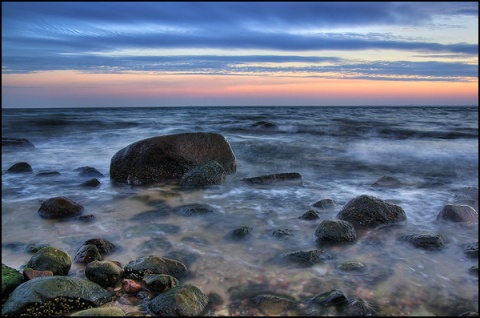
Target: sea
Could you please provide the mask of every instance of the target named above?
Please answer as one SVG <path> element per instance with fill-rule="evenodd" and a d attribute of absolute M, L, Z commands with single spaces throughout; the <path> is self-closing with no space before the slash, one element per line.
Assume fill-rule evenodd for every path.
<path fill-rule="evenodd" d="M 125 264 L 142 256 L 151 255 L 179 260 L 187 266 L 190 273 L 181 283 L 197 285 L 205 294 L 216 295 L 218 300 L 210 315 L 266 315 L 250 301 L 258 294 L 283 295 L 304 304 L 317 295 L 337 289 L 342 290 L 348 299 L 362 299 L 370 304 L 378 316 L 431 316 L 454 315 L 478 310 L 478 258 L 466 255 L 465 246 L 476 242 L 478 251 L 478 226 L 435 221 L 443 206 L 454 202 L 456 193 L 464 187 L 478 187 L 478 107 L 381 107 L 171 107 L 2 109 L 2 138 L 26 138 L 36 147 L 30 151 L 2 146 L 2 263 L 19 270 L 32 256 L 26 247 L 30 244 L 54 246 L 68 253 L 73 258 L 86 239 L 103 238 L 114 244 L 118 249 L 103 258 Z M 191 132 L 214 132 L 225 136 L 235 156 L 237 169 L 221 184 L 199 189 L 183 190 L 169 184 L 135 185 L 114 184 L 109 177 L 110 162 L 115 153 L 132 143 L 150 137 Z M 376 228 L 358 234 L 355 243 L 323 245 L 315 237 L 315 230 L 322 221 L 336 218 L 343 205 L 360 195 L 369 195 L 398 205 L 406 212 L 407 220 L 401 224 Z M 93 215 L 88 221 L 78 219 L 56 220 L 40 218 L 38 211 L 43 200 L 62 195 L 82 205 L 84 215 Z M 318 249 L 332 255 L 331 259 L 308 266 L 274 261 L 286 253 Z M 406 235 L 421 232 L 440 234 L 446 238 L 445 246 L 437 249 L 418 248 L 400 238 Z M 291 172 L 300 173 L 302 182 L 254 185 L 244 182 L 244 178 Z M 93 167 L 101 173 L 99 187 L 81 187 L 81 183 L 92 178 L 78 176 L 79 167 Z M 209 205 L 214 213 L 188 216 L 176 213 L 176 208 L 193 204 Z M 252 230 L 247 240 L 229 240 L 229 234 L 245 225 Z M 27 162 L 34 170 L 30 173 L 6 173 L 17 162 Z M 373 184 L 383 177 L 393 177 L 402 183 L 394 187 L 378 187 Z M 69 275 L 84 276 L 85 265 L 73 262 Z M 363 271 L 345 271 L 340 264 L 356 262 L 362 265 Z M 337 204 L 327 209 L 316 208 L 312 205 L 326 198 Z M 288 230 L 291 235 L 282 238 L 271 234 L 277 229 Z M 117 303 L 127 312 L 139 311 L 138 306 Z M 312 220 L 301 218 L 311 209 L 320 217 Z M 323 314 L 334 316 L 339 313 L 329 307 Z M 55 170 L 59 174 L 41 175 Z"/>

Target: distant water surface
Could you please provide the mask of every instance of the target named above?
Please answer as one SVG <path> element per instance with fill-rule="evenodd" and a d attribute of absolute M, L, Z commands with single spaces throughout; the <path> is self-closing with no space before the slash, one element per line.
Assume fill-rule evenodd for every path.
<path fill-rule="evenodd" d="M 208 293 L 215 292 L 225 300 L 217 312 L 224 315 L 235 299 L 232 291 L 239 286 L 254 286 L 263 281 L 268 291 L 305 299 L 336 288 L 342 289 L 348 295 L 377 303 L 380 315 L 425 315 L 460 314 L 462 310 L 478 310 L 478 275 L 473 275 L 467 270 L 479 262 L 464 255 L 462 244 L 478 241 L 478 226 L 438 225 L 435 218 L 445 204 L 452 203 L 454 194 L 462 187 L 478 186 L 478 109 L 471 107 L 206 107 L 166 108 L 10 109 L 2 109 L 2 137 L 25 138 L 35 144 L 35 150 L 25 151 L 2 148 L 2 263 L 18 269 L 32 257 L 20 247 L 28 243 L 49 244 L 68 252 L 72 257 L 85 240 L 96 237 L 106 238 L 120 248 L 106 258 L 125 263 L 145 255 L 169 256 L 186 262 L 192 274 L 188 281 Z M 136 141 L 149 137 L 186 132 L 214 132 L 222 134 L 230 144 L 237 160 L 237 172 L 222 185 L 194 191 L 179 191 L 172 187 L 157 185 L 137 187 L 114 185 L 109 180 L 110 160 L 117 151 Z M 322 220 L 335 218 L 343 204 L 363 193 L 399 204 L 407 213 L 407 222 L 401 226 L 372 230 L 362 234 L 354 245 L 342 246 L 317 246 L 314 231 Z M 85 206 L 84 214 L 93 214 L 95 218 L 92 222 L 44 220 L 36 214 L 43 199 L 64 195 Z M 323 249 L 335 255 L 335 259 L 307 268 L 300 268 L 272 263 L 271 259 L 283 253 L 314 248 Z M 398 240 L 398 236 L 421 231 L 441 233 L 449 239 L 442 251 L 421 250 Z M 251 186 L 242 182 L 243 178 L 283 172 L 298 172 L 302 177 L 302 185 Z M 86 166 L 94 167 L 104 175 L 98 188 L 84 188 L 77 185 L 91 178 L 81 178 L 74 169 Z M 329 198 L 339 203 L 335 208 L 318 212 L 321 218 L 311 221 L 299 219 L 316 201 Z M 187 217 L 174 212 L 175 207 L 196 203 L 210 205 L 216 210 L 213 214 Z M 340 272 L 337 265 L 347 260 L 357 260 L 372 270 L 363 276 Z M 226 234 L 243 225 L 253 229 L 251 238 L 244 242 L 232 242 L 224 238 Z M 402 182 L 402 187 L 378 188 L 371 185 L 383 176 L 394 177 Z M 29 162 L 34 171 L 29 174 L 8 174 L 6 169 L 21 161 Z M 272 230 L 289 228 L 293 234 L 289 239 L 280 239 L 271 235 Z M 58 171 L 60 175 L 36 176 L 43 171 Z M 71 273 L 81 273 L 82 266 L 74 263 Z M 261 122 L 272 123 L 274 127 L 255 125 Z M 372 240 L 381 240 L 382 246 L 371 244 Z"/>

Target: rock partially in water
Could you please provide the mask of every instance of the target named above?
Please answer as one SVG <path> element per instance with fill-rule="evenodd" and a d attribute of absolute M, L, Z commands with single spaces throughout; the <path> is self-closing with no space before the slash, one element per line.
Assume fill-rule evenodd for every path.
<path fill-rule="evenodd" d="M 67 218 L 77 216 L 81 214 L 83 210 L 83 206 L 76 202 L 66 197 L 61 196 L 59 197 L 54 197 L 43 201 L 37 213 L 43 218 L 54 219 Z"/>
<path fill-rule="evenodd" d="M 386 187 L 390 188 L 397 187 L 401 186 L 402 184 L 399 180 L 393 177 L 387 176 L 383 176 L 372 184 L 373 187 Z"/>
<path fill-rule="evenodd" d="M 33 316 L 46 316 L 63 315 L 70 312 L 99 306 L 112 300 L 112 293 L 103 288 L 97 284 L 86 279 L 76 277 L 58 276 L 52 276 L 50 277 L 40 277 L 33 279 L 21 284 L 12 292 L 2 308 L 2 316 L 18 316 L 22 315 Z"/>
<path fill-rule="evenodd" d="M 226 172 L 223 166 L 216 161 L 213 160 L 203 164 L 195 167 L 185 173 L 180 179 L 179 183 L 181 188 L 186 189 L 191 189 L 204 188 L 213 185 L 218 185 L 222 184 L 225 180 Z"/>
<path fill-rule="evenodd" d="M 21 149 L 30 150 L 35 149 L 35 148 L 34 144 L 27 139 L 23 138 L 14 138 L 2 137 L 2 148 L 4 147 L 12 149 Z"/>
<path fill-rule="evenodd" d="M 84 166 L 85 167 L 81 167 L 74 169 L 74 171 L 79 173 L 77 174 L 81 177 L 93 177 L 95 178 L 100 177 L 104 177 L 104 175 L 95 168 L 94 167 Z"/>
<path fill-rule="evenodd" d="M 31 166 L 31 165 L 26 162 L 19 162 L 14 164 L 9 168 L 7 169 L 7 173 L 21 173 L 32 172 L 33 170 Z"/>
<path fill-rule="evenodd" d="M 333 258 L 330 254 L 322 250 L 314 249 L 310 250 L 304 251 L 299 251 L 287 253 L 282 255 L 282 258 L 286 260 L 294 263 L 300 265 L 307 266 L 311 266 L 315 264 L 320 263 Z"/>
<path fill-rule="evenodd" d="M 100 182 L 97 178 L 93 178 L 91 179 L 86 181 L 80 184 L 80 186 L 87 187 L 96 187 L 100 186 L 101 183 Z"/>
<path fill-rule="evenodd" d="M 187 205 L 183 205 L 175 208 L 174 211 L 175 212 L 181 215 L 188 216 L 198 215 L 202 215 L 211 213 L 215 212 L 215 208 L 207 204 L 189 204 Z"/>
<path fill-rule="evenodd" d="M 50 246 L 39 249 L 36 253 L 32 255 L 26 266 L 27 268 L 31 268 L 35 270 L 46 270 L 51 271 L 55 275 L 59 275 L 63 276 L 67 275 L 70 269 L 72 264 L 72 260 L 69 254 L 54 247 Z"/>
<path fill-rule="evenodd" d="M 88 245 L 83 245 L 78 249 L 74 258 L 74 262 L 76 263 L 80 263 L 87 264 L 94 261 L 99 261 L 103 260 L 103 258 L 98 249 L 96 245 L 92 244 L 86 244 Z"/>
<path fill-rule="evenodd" d="M 437 216 L 436 220 L 441 222 L 443 221 L 447 221 L 459 223 L 478 223 L 478 212 L 472 207 L 468 205 L 464 204 L 446 204 L 442 209 Z"/>
<path fill-rule="evenodd" d="M 301 215 L 299 218 L 305 220 L 314 220 L 319 219 L 319 215 L 316 211 L 312 210 L 308 210 L 308 211 Z"/>
<path fill-rule="evenodd" d="M 471 258 L 478 258 L 478 241 L 472 243 L 464 245 L 464 254 Z"/>
<path fill-rule="evenodd" d="M 318 239 L 318 241 L 323 242 L 334 243 L 351 242 L 356 240 L 356 232 L 353 224 L 347 221 L 339 220 L 323 220 L 318 226 L 315 231 L 315 235 Z"/>
<path fill-rule="evenodd" d="M 265 175 L 254 177 L 247 178 L 241 179 L 248 184 L 257 185 L 287 184 L 290 185 L 302 185 L 302 178 L 300 174 L 295 172 L 289 173 L 280 173 Z"/>
<path fill-rule="evenodd" d="M 399 206 L 369 195 L 360 195 L 346 203 L 337 215 L 338 219 L 350 222 L 356 229 L 363 228 L 374 228 L 383 225 L 406 221 L 407 217 L 405 211 Z"/>
<path fill-rule="evenodd" d="M 345 294 L 342 290 L 338 289 L 333 289 L 333 290 L 326 292 L 322 293 L 311 298 L 307 301 L 307 307 L 310 306 L 322 306 L 320 307 L 336 306 L 347 301 L 348 300 Z"/>
<path fill-rule="evenodd" d="M 226 139 L 221 135 L 217 133 L 207 133 L 200 132 L 196 133 L 188 133 L 168 135 L 149 138 L 135 142 L 127 146 L 120 150 L 112 157 L 110 167 L 110 177 L 113 181 L 136 185 L 146 184 L 158 182 L 178 182 L 185 173 L 195 167 L 214 160 L 222 166 L 227 174 L 232 173 L 236 171 L 236 161 L 232 150 Z"/>
<path fill-rule="evenodd" d="M 334 200 L 330 199 L 326 198 L 328 199 L 323 199 L 316 202 L 312 205 L 313 207 L 324 210 L 334 208 L 337 206 L 337 202 Z"/>
<path fill-rule="evenodd" d="M 447 240 L 443 235 L 435 233 L 427 232 L 418 232 L 420 233 L 415 233 L 401 237 L 400 239 L 406 241 L 419 248 L 428 249 L 426 250 L 438 249 L 442 247 L 446 244 Z"/>
<path fill-rule="evenodd" d="M 159 295 L 150 301 L 147 306 L 147 309 L 150 314 L 156 316 L 199 316 L 204 312 L 209 300 L 207 295 L 202 292 L 199 288 L 193 285 L 186 285 L 184 286 L 177 286 Z"/>

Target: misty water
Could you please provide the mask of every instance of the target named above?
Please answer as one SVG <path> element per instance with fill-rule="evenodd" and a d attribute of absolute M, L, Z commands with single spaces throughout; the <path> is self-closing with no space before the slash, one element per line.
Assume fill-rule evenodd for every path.
<path fill-rule="evenodd" d="M 117 245 L 117 250 L 104 259 L 118 261 L 123 265 L 142 256 L 153 255 L 180 260 L 187 265 L 191 275 L 181 283 L 194 284 L 206 293 L 217 293 L 224 301 L 211 314 L 224 315 L 247 315 L 252 313 L 238 305 L 239 300 L 260 293 L 285 294 L 301 301 L 334 289 L 340 289 L 350 298 L 358 297 L 372 303 L 378 315 L 457 315 L 467 311 L 478 311 L 478 276 L 469 272 L 469 267 L 478 266 L 478 258 L 468 258 L 464 252 L 464 245 L 478 241 L 478 226 L 436 222 L 436 217 L 444 205 L 453 203 L 455 194 L 463 187 L 478 187 L 478 109 L 474 107 L 174 107 L 166 108 L 6 109 L 2 109 L 2 137 L 26 138 L 35 145 L 34 151 L 2 147 L 2 263 L 19 270 L 32 257 L 23 247 L 29 243 L 53 245 L 73 257 L 85 240 L 102 237 Z M 224 135 L 235 155 L 238 170 L 227 177 L 223 184 L 195 190 L 180 190 L 175 186 L 160 184 L 137 186 L 113 184 L 109 177 L 110 160 L 117 151 L 136 141 L 151 137 L 186 132 L 215 132 Z M 360 232 L 354 244 L 325 246 L 316 242 L 315 229 L 322 220 L 334 219 L 344 204 L 363 193 L 400 205 L 407 214 L 406 223 Z M 65 196 L 84 206 L 83 215 L 94 214 L 93 221 L 43 219 L 37 213 L 42 201 L 55 196 Z M 305 267 L 271 261 L 284 253 L 320 249 L 334 256 L 331 260 Z M 441 234 L 447 238 L 445 246 L 438 250 L 425 250 L 398 239 L 402 236 L 422 231 Z M 242 178 L 295 171 L 303 177 L 301 184 L 248 185 Z M 85 188 L 78 185 L 91 178 L 81 178 L 75 168 L 92 166 L 105 176 L 96 178 L 102 183 L 96 188 Z M 187 216 L 175 212 L 175 208 L 191 204 L 210 205 L 215 212 L 203 215 Z M 241 226 L 252 227 L 251 237 L 242 241 L 228 240 L 227 235 Z M 339 264 L 347 261 L 361 262 L 368 269 L 361 273 L 340 271 Z M 403 184 L 397 187 L 376 187 L 371 185 L 383 176 L 395 177 Z M 16 162 L 28 162 L 34 172 L 21 174 L 5 173 Z M 317 209 L 311 206 L 321 199 L 333 199 L 338 205 L 329 209 Z M 293 234 L 286 239 L 271 235 L 274 229 L 289 229 Z M 314 221 L 298 218 L 312 208 L 321 216 Z M 69 274 L 81 276 L 85 265 L 73 264 Z M 255 125 L 263 120 L 277 126 L 272 128 Z M 57 170 L 59 175 L 41 176 L 37 173 Z"/>

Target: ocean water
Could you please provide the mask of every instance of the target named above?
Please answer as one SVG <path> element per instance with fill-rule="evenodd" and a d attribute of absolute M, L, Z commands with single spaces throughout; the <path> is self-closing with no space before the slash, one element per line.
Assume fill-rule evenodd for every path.
<path fill-rule="evenodd" d="M 195 284 L 205 292 L 218 294 L 224 301 L 213 314 L 252 314 L 238 304 L 241 290 L 288 295 L 302 301 L 339 287 L 350 298 L 361 298 L 372 303 L 380 315 L 432 315 L 459 314 L 467 310 L 478 311 L 478 275 L 469 274 L 469 267 L 478 266 L 478 260 L 465 257 L 463 245 L 478 241 L 478 225 L 438 224 L 435 220 L 443 205 L 453 202 L 455 192 L 464 187 L 478 186 L 478 109 L 474 107 L 199 107 L 153 108 L 2 109 L 2 137 L 25 138 L 35 144 L 35 150 L 25 151 L 2 147 L 2 263 L 18 269 L 32 257 L 21 247 L 30 243 L 52 245 L 74 256 L 84 241 L 93 238 L 104 238 L 118 246 L 117 251 L 104 259 L 118 261 L 123 265 L 141 256 L 154 255 L 179 259 L 187 265 L 191 273 L 185 283 Z M 111 184 L 109 177 L 110 160 L 117 151 L 136 141 L 149 137 L 187 132 L 214 132 L 222 134 L 228 141 L 236 157 L 237 171 L 222 184 L 204 189 L 183 191 L 167 185 L 130 186 Z M 343 204 L 363 193 L 399 204 L 406 211 L 407 222 L 403 225 L 369 230 L 361 234 L 353 245 L 321 246 L 316 242 L 315 229 L 322 220 L 335 219 Z M 83 214 L 93 214 L 92 222 L 47 220 L 40 217 L 37 212 L 43 200 L 58 196 L 65 196 L 83 205 Z M 307 268 L 271 262 L 283 253 L 319 248 L 333 255 L 333 259 Z M 438 233 L 447 237 L 447 244 L 439 251 L 419 249 L 397 239 L 402 235 L 422 231 Z M 286 184 L 254 186 L 242 182 L 243 178 L 283 172 L 298 172 L 302 177 L 302 185 Z M 104 175 L 98 188 L 78 187 L 89 178 L 81 178 L 74 169 L 86 166 L 94 167 Z M 174 208 L 189 204 L 208 204 L 216 210 L 211 214 L 187 217 L 173 212 Z M 320 219 L 308 221 L 299 218 L 321 199 L 335 199 L 337 207 L 318 211 Z M 362 275 L 338 270 L 338 264 L 352 260 L 363 263 L 368 271 Z M 244 226 L 252 227 L 251 237 L 245 241 L 233 242 L 225 238 L 232 230 Z M 402 187 L 380 188 L 371 185 L 383 176 L 394 177 L 402 182 Z M 10 166 L 23 160 L 33 167 L 33 173 L 21 174 L 5 173 Z M 271 234 L 274 229 L 290 229 L 293 235 L 287 239 L 279 239 Z M 70 275 L 82 275 L 83 265 L 73 264 Z M 277 128 L 254 127 L 260 121 L 272 122 Z M 58 176 L 36 176 L 43 171 L 59 171 Z"/>

